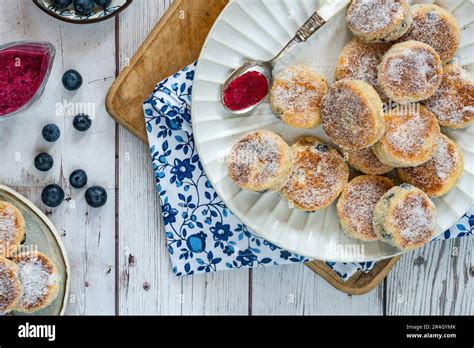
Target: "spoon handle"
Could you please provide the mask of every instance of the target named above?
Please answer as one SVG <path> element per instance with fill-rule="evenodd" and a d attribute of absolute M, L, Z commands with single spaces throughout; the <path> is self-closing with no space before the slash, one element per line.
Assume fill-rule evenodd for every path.
<path fill-rule="evenodd" d="M 303 42 L 304 42 L 312 36 L 317 30 L 323 26 L 326 22 L 318 13 L 319 12 L 315 12 L 303 25 L 297 32 L 295 38 L 295 39 L 298 43 Z"/>
<path fill-rule="evenodd" d="M 316 12 L 297 30 L 295 37 L 269 62 L 273 69 L 279 60 L 288 52 L 292 50 L 295 45 L 306 41 L 320 28 L 327 22 Z"/>

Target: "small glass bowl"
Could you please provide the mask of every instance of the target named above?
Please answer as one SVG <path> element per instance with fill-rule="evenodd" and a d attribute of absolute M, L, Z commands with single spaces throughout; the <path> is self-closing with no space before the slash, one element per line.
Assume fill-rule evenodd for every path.
<path fill-rule="evenodd" d="M 44 72 L 43 79 L 40 85 L 35 93 L 28 102 L 21 106 L 17 109 L 11 112 L 4 115 L 0 115 L 0 122 L 21 114 L 28 109 L 39 100 L 43 93 L 45 87 L 48 81 L 52 68 L 55 56 L 56 51 L 53 45 L 49 43 L 45 42 L 19 41 L 15 41 L 4 45 L 0 45 L 0 52 L 11 49 L 14 49 L 18 51 L 32 51 L 37 50 L 37 51 L 45 54 L 47 61 L 45 65 L 46 72 Z"/>

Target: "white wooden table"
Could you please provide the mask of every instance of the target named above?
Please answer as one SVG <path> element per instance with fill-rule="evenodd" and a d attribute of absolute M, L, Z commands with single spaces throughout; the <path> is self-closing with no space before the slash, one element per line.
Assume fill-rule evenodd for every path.
<path fill-rule="evenodd" d="M 2 156 L 0 182 L 16 189 L 41 207 L 50 217 L 62 235 L 71 262 L 72 280 L 71 295 L 67 313 L 72 314 L 358 314 L 474 314 L 474 238 L 437 242 L 404 256 L 378 288 L 363 297 L 348 296 L 337 291 L 303 265 L 262 268 L 180 278 L 173 276 L 166 250 L 159 205 L 147 147 L 108 117 L 104 107 L 106 93 L 117 72 L 127 63 L 146 36 L 170 5 L 171 0 L 136 0 L 119 18 L 92 25 L 74 25 L 61 22 L 46 15 L 28 0 L 1 0 L 0 5 L 0 44 L 23 39 L 50 41 L 57 48 L 57 54 L 53 71 L 44 95 L 38 104 L 20 118 L 0 123 L 0 147 Z M 72 189 L 68 182 L 69 173 L 76 168 L 86 169 L 91 184 L 98 184 L 107 188 L 110 200 L 105 208 L 95 210 L 86 206 L 83 190 Z M 72 127 L 72 116 L 56 114 L 57 104 L 65 101 L 75 103 L 90 103 L 96 110 L 93 128 L 81 136 Z M 46 208 L 40 201 L 41 189 L 49 183 L 61 184 L 70 200 L 57 209 Z M 70 68 L 76 69 L 85 77 L 83 87 L 75 93 L 67 92 L 61 85 L 62 72 Z M 39 173 L 33 166 L 33 157 L 41 151 L 49 151 L 56 161 L 53 170 L 46 174 Z M 63 134 L 58 144 L 48 145 L 41 137 L 41 127 L 50 122 L 58 124 Z"/>

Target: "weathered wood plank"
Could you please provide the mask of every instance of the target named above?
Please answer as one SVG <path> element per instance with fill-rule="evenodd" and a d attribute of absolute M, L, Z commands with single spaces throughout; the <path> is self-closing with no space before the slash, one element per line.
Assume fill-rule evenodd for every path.
<path fill-rule="evenodd" d="M 474 247 L 473 239 L 468 237 L 455 240 L 433 242 L 423 248 L 403 256 L 387 278 L 387 315 L 472 315 L 474 311 L 474 303 L 472 295 L 474 291 L 474 255 L 472 251 Z"/>
<path fill-rule="evenodd" d="M 335 289 L 323 279 L 315 274 L 309 269 L 303 265 L 286 265 L 288 266 L 257 268 L 253 269 L 252 286 L 252 305 L 251 312 L 255 315 L 338 315 L 383 315 L 383 283 L 371 292 L 362 296 L 350 296 Z"/>
<path fill-rule="evenodd" d="M 180 278 L 175 277 L 172 273 L 168 254 L 165 248 L 165 241 L 158 195 L 155 190 L 155 185 L 148 148 L 127 131 L 121 128 L 119 132 L 119 243 L 120 270 L 119 297 L 119 314 L 246 314 L 248 310 L 248 271 L 234 272 L 221 272 L 214 274 Z M 122 14 L 120 19 L 119 66 L 123 68 L 144 39 L 172 2 L 167 0 L 156 1 L 148 0 L 135 1 L 128 10 Z"/>
<path fill-rule="evenodd" d="M 81 26 L 66 24 L 44 14 L 30 1 L 5 0 L 0 2 L 0 12 L 2 16 L 0 23 L 0 42 L 4 43 L 21 39 L 49 41 L 57 48 L 56 61 L 48 84 L 41 101 L 21 117 L 2 122 L 0 126 L 0 145 L 3 157 L 0 181 L 15 188 L 42 208 L 47 213 L 63 236 L 71 265 L 71 301 L 67 314 L 114 314 L 114 308 L 114 176 L 114 124 L 105 113 L 104 103 L 105 95 L 114 73 L 114 22 Z M 100 210 L 93 210 L 87 207 L 84 200 L 84 190 L 72 190 L 67 181 L 70 171 L 80 167 L 88 172 L 90 183 L 105 186 L 109 191 L 109 204 Z M 92 129 L 80 136 L 72 127 L 72 116 L 66 116 L 61 110 L 57 113 L 57 103 L 64 102 L 85 103 L 97 111 Z M 41 204 L 40 197 L 42 188 L 48 183 L 58 183 L 64 188 L 67 196 L 73 199 L 56 209 L 50 209 Z M 74 68 L 81 72 L 84 78 L 84 85 L 79 91 L 72 93 L 65 90 L 60 83 L 63 72 L 69 68 Z M 34 156 L 41 151 L 48 151 L 55 158 L 55 166 L 48 174 L 42 174 L 35 169 L 33 163 Z M 58 124 L 62 132 L 61 140 L 56 144 L 48 144 L 41 137 L 41 128 L 50 121 Z"/>

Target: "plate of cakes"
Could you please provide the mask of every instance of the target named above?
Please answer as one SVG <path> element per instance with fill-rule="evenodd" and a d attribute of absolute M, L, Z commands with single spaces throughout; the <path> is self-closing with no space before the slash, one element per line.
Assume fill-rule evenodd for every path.
<path fill-rule="evenodd" d="M 0 315 L 63 315 L 66 307 L 69 291 L 69 263 L 60 237 L 55 228 L 46 216 L 28 200 L 10 188 L 0 185 Z"/>
<path fill-rule="evenodd" d="M 451 227 L 474 203 L 474 4 L 471 0 L 437 1 L 380 0 L 315 1 L 311 0 L 245 1 L 234 0 L 230 2 L 216 22 L 207 39 L 201 54 L 196 73 L 192 105 L 194 138 L 203 166 L 212 185 L 230 210 L 245 223 L 250 230 L 274 244 L 293 252 L 315 259 L 344 262 L 374 261 L 395 256 L 423 246 Z M 246 61 L 269 61 L 282 49 L 298 29 L 316 10 L 327 22 L 305 42 L 298 45 L 275 64 L 268 86 L 268 97 L 251 112 L 241 114 L 232 112 L 222 104 L 221 92 L 228 77 Z"/>

